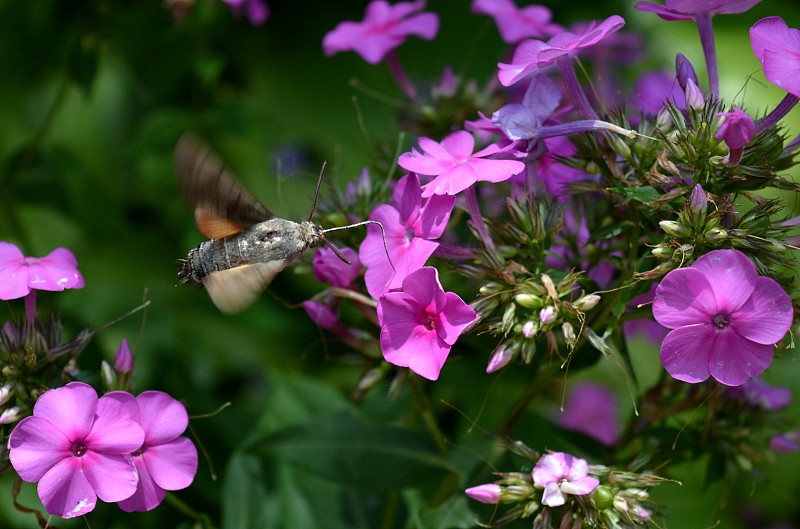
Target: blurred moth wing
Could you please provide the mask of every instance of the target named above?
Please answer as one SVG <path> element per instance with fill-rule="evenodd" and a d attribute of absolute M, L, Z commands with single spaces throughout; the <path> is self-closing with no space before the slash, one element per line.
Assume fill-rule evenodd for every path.
<path fill-rule="evenodd" d="M 227 314 L 232 314 L 242 310 L 251 304 L 272 281 L 289 263 L 285 260 L 267 262 L 244 265 L 211 273 L 201 281 L 212 301 L 219 310 Z"/>

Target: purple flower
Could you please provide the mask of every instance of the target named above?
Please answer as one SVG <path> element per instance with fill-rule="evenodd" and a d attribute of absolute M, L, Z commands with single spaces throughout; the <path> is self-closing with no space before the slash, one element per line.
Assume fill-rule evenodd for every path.
<path fill-rule="evenodd" d="M 473 154 L 474 137 L 466 131 L 457 131 L 447 136 L 439 143 L 429 138 L 422 137 L 418 140 L 422 153 L 413 148 L 410 153 L 404 153 L 399 157 L 398 164 L 405 169 L 423 175 L 434 176 L 434 179 L 423 187 L 421 196 L 425 198 L 434 195 L 454 195 L 466 189 L 478 181 L 501 182 L 524 170 L 525 164 L 515 160 L 505 160 L 483 159 L 501 151 L 495 143 Z"/>
<path fill-rule="evenodd" d="M 389 292 L 378 299 L 377 312 L 381 329 L 380 342 L 384 357 L 389 363 L 409 369 L 422 377 L 432 380 L 437 379 L 453 345 L 462 332 L 476 320 L 476 314 L 456 293 L 444 292 L 438 278 L 438 271 L 432 267 L 424 267 L 407 276 L 402 283 L 402 291 Z"/>
<path fill-rule="evenodd" d="M 516 50 L 511 64 L 499 63 L 498 78 L 503 86 L 510 86 L 530 74 L 555 62 L 558 58 L 592 46 L 602 40 L 608 35 L 617 31 L 624 25 L 625 21 L 619 16 L 614 15 L 599 23 L 592 20 L 580 34 L 564 31 L 554 36 L 546 42 L 539 40 L 529 40 L 522 42 Z"/>
<path fill-rule="evenodd" d="M 338 250 L 349 260 L 351 264 L 346 263 L 339 258 L 331 248 L 326 246 L 319 249 L 315 254 L 313 260 L 313 269 L 315 277 L 318 281 L 328 283 L 336 287 L 347 288 L 351 287 L 360 273 L 361 269 L 361 264 L 356 251 L 351 248 L 347 247 Z"/>
<path fill-rule="evenodd" d="M 24 297 L 33 289 L 39 290 L 58 291 L 68 288 L 82 288 L 85 283 L 80 273 L 77 269 L 77 261 L 74 255 L 66 248 L 57 248 L 43 258 L 25 257 L 16 245 L 6 242 L 0 242 L 0 299 L 7 300 Z"/>
<path fill-rule="evenodd" d="M 685 98 L 683 90 L 672 73 L 660 71 L 646 73 L 640 76 L 635 85 L 631 97 L 632 102 L 642 111 L 646 114 L 655 115 L 664 108 L 665 103 L 672 102 L 680 109 L 685 109 Z"/>
<path fill-rule="evenodd" d="M 795 452 L 800 451 L 800 431 L 792 431 L 773 436 L 770 442 L 770 449 L 776 452 Z"/>
<path fill-rule="evenodd" d="M 138 487 L 133 495 L 117 504 L 125 512 L 152 510 L 163 501 L 167 490 L 178 490 L 186 488 L 192 483 L 197 469 L 198 459 L 197 451 L 193 443 L 187 438 L 182 436 L 188 424 L 188 416 L 184 405 L 165 393 L 158 391 L 146 391 L 136 397 L 137 411 L 136 417 L 144 431 L 144 441 L 131 455 L 139 477 Z"/>
<path fill-rule="evenodd" d="M 504 106 L 492 114 L 492 122 L 511 140 L 529 140 L 533 138 L 535 133 L 556 110 L 561 102 L 561 93 L 555 82 L 543 75 L 534 75 L 521 103 L 513 103 Z"/>
<path fill-rule="evenodd" d="M 359 248 L 360 258 L 367 268 L 365 275 L 365 284 L 370 295 L 376 299 L 389 290 L 399 288 L 406 276 L 422 267 L 439 245 L 435 240 L 441 236 L 446 226 L 455 203 L 455 197 L 433 195 L 423 201 L 421 197 L 422 192 L 418 178 L 414 175 L 407 175 L 398 181 L 394 191 L 393 200 L 394 205 L 381 205 L 375 208 L 369 218 L 382 224 L 386 236 L 385 241 L 379 227 L 372 225 L 368 227 L 367 236 Z"/>
<path fill-rule="evenodd" d="M 739 386 L 730 389 L 729 395 L 734 398 L 742 399 L 753 406 L 759 407 L 767 411 L 776 411 L 786 407 L 791 403 L 792 397 L 791 391 L 787 388 L 781 387 L 772 387 L 759 378 L 754 378 Z"/>
<path fill-rule="evenodd" d="M 98 399 L 96 391 L 89 385 L 76 381 L 63 387 L 46 391 L 36 402 L 32 416 L 23 419 L 12 432 L 9 439 L 9 459 L 20 477 L 27 482 L 38 482 L 38 493 L 48 513 L 66 518 L 83 515 L 94 509 L 98 497 L 107 502 L 118 502 L 130 497 L 137 489 L 138 475 L 129 455 L 141 446 L 146 434 L 136 420 L 137 410 L 135 399 L 126 392 L 111 392 Z"/>
<path fill-rule="evenodd" d="M 563 412 L 558 417 L 558 425 L 567 430 L 583 433 L 606 445 L 611 445 L 615 443 L 621 434 L 621 426 L 617 417 L 618 404 L 614 394 L 601 385 L 589 383 L 579 383 L 572 389 L 567 397 Z"/>
<path fill-rule="evenodd" d="M 754 119 L 740 108 L 736 107 L 730 112 L 722 112 L 717 114 L 717 117 L 725 117 L 715 136 L 716 141 L 724 141 L 730 149 L 739 149 L 744 147 L 752 139 L 755 129 Z"/>
<path fill-rule="evenodd" d="M 305 311 L 314 323 L 321 328 L 328 330 L 332 330 L 340 323 L 339 318 L 334 309 L 327 305 L 313 300 L 305 300 L 302 304 Z"/>
<path fill-rule="evenodd" d="M 263 0 L 221 0 L 228 5 L 235 16 L 239 17 L 244 15 L 252 25 L 259 26 L 265 23 L 269 15 L 269 8 Z"/>
<path fill-rule="evenodd" d="M 114 359 L 114 368 L 117 373 L 129 373 L 133 372 L 134 366 L 134 358 L 127 340 L 123 338 Z"/>
<path fill-rule="evenodd" d="M 706 14 L 731 14 L 744 13 L 762 0 L 665 0 L 665 5 L 648 2 L 639 2 L 634 6 L 638 10 L 654 13 L 663 19 L 668 21 L 685 20 L 695 20 L 698 16 Z"/>
<path fill-rule="evenodd" d="M 599 480 L 588 475 L 588 465 L 587 461 L 562 452 L 554 452 L 541 457 L 533 469 L 532 474 L 534 484 L 544 488 L 541 504 L 553 507 L 564 505 L 566 501 L 564 494 L 583 495 L 591 493 L 599 484 Z"/>
<path fill-rule="evenodd" d="M 546 6 L 532 5 L 521 8 L 517 7 L 512 0 L 474 0 L 470 10 L 475 13 L 488 15 L 494 18 L 502 39 L 511 45 L 526 38 L 545 38 L 563 29 L 556 24 L 551 23 L 552 13 Z"/>
<path fill-rule="evenodd" d="M 355 51 L 366 61 L 373 64 L 381 62 L 386 54 L 404 42 L 409 35 L 414 35 L 427 40 L 433 39 L 438 32 L 439 20 L 438 15 L 431 13 L 419 13 L 426 5 L 426 0 L 419 0 L 412 2 L 399 2 L 393 6 L 384 0 L 373 0 L 367 7 L 364 20 L 360 22 L 345 21 L 340 23 L 323 38 L 323 49 L 326 57 L 342 51 Z"/>
<path fill-rule="evenodd" d="M 781 17 L 773 16 L 762 19 L 752 26 L 750 31 L 751 45 L 754 53 L 763 66 L 765 76 L 771 82 L 795 96 L 800 97 L 800 30 L 789 27 Z"/>
<path fill-rule="evenodd" d="M 689 267 L 670 271 L 657 287 L 653 308 L 654 317 L 661 324 L 673 330 L 668 333 L 661 345 L 661 361 L 668 373 L 676 379 L 692 383 L 704 381 L 711 376 L 724 385 L 737 386 L 762 373 L 771 363 L 775 343 L 782 339 L 792 324 L 793 312 L 790 298 L 773 279 L 758 276 L 755 267 L 746 255 L 736 250 L 717 250 L 704 255 Z"/>
<path fill-rule="evenodd" d="M 465 490 L 465 494 L 472 499 L 482 503 L 493 504 L 499 503 L 502 490 L 499 485 L 492 483 L 490 484 L 484 484 L 469 488 Z"/>

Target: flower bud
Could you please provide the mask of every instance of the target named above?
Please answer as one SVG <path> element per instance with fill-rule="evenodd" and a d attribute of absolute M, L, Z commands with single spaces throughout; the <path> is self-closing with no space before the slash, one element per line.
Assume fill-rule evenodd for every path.
<path fill-rule="evenodd" d="M 652 255 L 659 259 L 665 260 L 671 258 L 674 253 L 674 249 L 668 246 L 657 246 L 651 250 Z"/>
<path fill-rule="evenodd" d="M 741 108 L 736 107 L 730 112 L 723 112 L 716 115 L 725 118 L 715 135 L 716 141 L 724 141 L 730 149 L 741 149 L 751 141 L 755 132 L 755 124 L 753 118 L 743 111 Z"/>
<path fill-rule="evenodd" d="M 113 390 L 118 389 L 117 386 L 118 379 L 117 378 L 117 373 L 106 360 L 102 360 L 101 363 L 100 374 L 103 385 L 107 390 Z"/>
<path fill-rule="evenodd" d="M 501 344 L 493 353 L 486 368 L 486 372 L 490 374 L 501 369 L 507 365 L 514 357 L 514 352 L 513 348 L 508 346 L 505 344 Z"/>
<path fill-rule="evenodd" d="M 579 310 L 585 312 L 591 310 L 598 304 L 601 299 L 601 296 L 594 294 L 587 294 L 575 301 L 574 306 Z"/>
<path fill-rule="evenodd" d="M 728 232 L 722 228 L 716 227 L 709 230 L 704 234 L 706 239 L 710 241 L 722 240 L 728 238 Z"/>
<path fill-rule="evenodd" d="M 521 332 L 523 336 L 527 339 L 531 338 L 537 334 L 539 327 L 538 323 L 532 320 L 528 320 L 522 325 Z"/>
<path fill-rule="evenodd" d="M 14 384 L 10 382 L 7 382 L 0 387 L 0 405 L 2 405 L 9 401 L 14 394 Z"/>
<path fill-rule="evenodd" d="M 565 322 L 562 326 L 563 335 L 567 344 L 573 344 L 576 340 L 576 336 L 574 330 L 574 328 L 571 323 Z"/>
<path fill-rule="evenodd" d="M 3 410 L 0 414 L 0 424 L 11 424 L 18 421 L 22 418 L 23 410 L 21 406 L 16 406 Z"/>
<path fill-rule="evenodd" d="M 664 130 L 669 128 L 672 124 L 672 118 L 670 113 L 668 109 L 664 108 L 660 109 L 656 116 L 655 127 L 660 130 Z"/>
<path fill-rule="evenodd" d="M 689 236 L 692 233 L 688 229 L 678 222 L 674 221 L 664 220 L 666 221 L 660 221 L 659 225 L 665 233 L 671 236 L 680 238 Z"/>
<path fill-rule="evenodd" d="M 482 503 L 493 504 L 500 502 L 500 494 L 502 490 L 499 485 L 493 483 L 491 484 L 485 484 L 469 488 L 465 490 L 465 494 L 472 499 L 473 499 Z"/>
<path fill-rule="evenodd" d="M 676 67 L 676 77 L 682 89 L 686 89 L 687 84 L 690 79 L 696 84 L 698 83 L 698 78 L 692 64 L 684 55 L 679 53 L 677 54 L 675 63 Z"/>
<path fill-rule="evenodd" d="M 117 373 L 129 373 L 133 372 L 134 366 L 134 360 L 132 352 L 126 339 L 122 339 L 114 360 L 114 368 Z"/>
<path fill-rule="evenodd" d="M 684 90 L 687 109 L 690 109 L 698 112 L 702 110 L 705 104 L 705 100 L 702 92 L 695 82 L 691 79 L 687 79 L 686 86 Z"/>
<path fill-rule="evenodd" d="M 545 325 L 552 323 L 556 318 L 557 312 L 554 306 L 548 305 L 541 310 L 539 314 L 539 319 L 542 324 Z"/>
<path fill-rule="evenodd" d="M 615 495 L 612 489 L 605 485 L 600 485 L 591 493 L 591 499 L 597 509 L 602 510 L 612 507 Z"/>
<path fill-rule="evenodd" d="M 523 293 L 515 295 L 514 299 L 516 303 L 523 307 L 533 309 L 542 307 L 544 303 L 541 298 L 532 294 Z"/>

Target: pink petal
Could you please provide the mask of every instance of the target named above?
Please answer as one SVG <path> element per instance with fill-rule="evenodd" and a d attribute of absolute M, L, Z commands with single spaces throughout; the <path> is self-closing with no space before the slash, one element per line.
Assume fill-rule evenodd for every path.
<path fill-rule="evenodd" d="M 746 255 L 736 250 L 716 250 L 704 255 L 692 264 L 691 268 L 702 272 L 708 280 L 716 300 L 716 308 L 715 312 L 722 311 L 730 313 L 738 309 L 751 295 L 755 286 L 757 275 L 755 267 Z"/>
<path fill-rule="evenodd" d="M 68 288 L 82 288 L 85 284 L 82 276 L 77 269 L 77 261 L 72 252 L 65 248 L 57 248 L 46 256 L 37 260 L 29 266 L 29 286 L 38 290 L 59 291 Z"/>
<path fill-rule="evenodd" d="M 749 340 L 759 344 L 768 345 L 773 345 L 782 339 L 791 327 L 793 320 L 793 306 L 790 298 L 777 282 L 769 278 L 759 276 L 756 281 L 756 286 L 752 294 L 745 304 L 735 313 L 731 315 L 732 325 L 738 333 Z"/>
<path fill-rule="evenodd" d="M 406 36 L 413 35 L 426 40 L 432 40 L 438 32 L 439 26 L 439 18 L 437 14 L 433 13 L 421 13 L 417 15 L 400 22 L 391 30 L 394 35 L 406 37 Z"/>
<path fill-rule="evenodd" d="M 654 317 L 659 324 L 669 328 L 677 328 L 689 325 L 702 324 L 708 323 L 717 311 L 716 301 L 712 287 L 707 277 L 700 271 L 693 268 L 681 268 L 669 272 L 657 287 L 652 307 Z"/>
<path fill-rule="evenodd" d="M 65 435 L 48 421 L 40 417 L 32 416 L 21 420 L 11 433 L 8 443 L 10 462 L 23 481 L 32 482 L 40 481 L 41 477 L 62 460 L 71 456 L 70 448 L 71 442 Z"/>
<path fill-rule="evenodd" d="M 473 153 L 474 147 L 474 138 L 469 132 L 463 131 L 457 131 L 446 136 L 441 142 L 442 148 L 446 150 L 454 158 L 458 161 L 462 162 L 470 159 Z"/>
<path fill-rule="evenodd" d="M 80 462 L 85 476 L 100 499 L 107 502 L 116 502 L 129 498 L 136 491 L 138 480 L 138 474 L 132 462 L 129 454 L 123 455 L 110 455 L 89 451 L 84 456 L 77 458 Z"/>
<path fill-rule="evenodd" d="M 536 464 L 532 472 L 532 477 L 535 485 L 542 486 L 555 482 L 556 483 L 565 477 L 567 466 L 564 459 L 565 453 L 555 452 L 557 453 L 547 454 L 541 457 Z"/>
<path fill-rule="evenodd" d="M 796 49 L 791 51 L 767 49 L 764 53 L 763 67 L 766 78 L 775 85 L 800 98 L 800 42 Z"/>
<path fill-rule="evenodd" d="M 89 434 L 86 438 L 86 445 L 93 451 L 105 454 L 129 454 L 141 447 L 145 438 L 145 434 L 139 423 L 139 411 L 136 401 L 132 395 L 119 391 L 114 391 L 106 394 L 98 400 L 95 421 Z"/>
<path fill-rule="evenodd" d="M 157 485 L 148 471 L 143 461 L 142 457 L 134 457 L 133 461 L 138 473 L 139 479 L 136 491 L 133 495 L 128 498 L 117 503 L 121 510 L 127 512 L 143 512 L 151 510 L 161 504 L 166 494 L 165 490 Z"/>
<path fill-rule="evenodd" d="M 47 391 L 39 398 L 34 406 L 34 415 L 47 421 L 61 432 L 70 442 L 82 439 L 89 434 L 93 424 L 98 400 L 97 394 L 93 387 L 81 382 L 73 382 L 65 386 Z"/>
<path fill-rule="evenodd" d="M 149 473 L 158 486 L 166 490 L 178 490 L 183 489 L 191 485 L 197 470 L 198 462 L 197 450 L 192 441 L 185 437 L 179 437 L 170 442 L 148 447 L 142 457 Z"/>
<path fill-rule="evenodd" d="M 562 493 L 557 482 L 551 482 L 546 485 L 543 493 L 542 504 L 552 507 L 564 505 L 566 499 Z"/>
<path fill-rule="evenodd" d="M 654 13 L 661 17 L 663 19 L 668 21 L 687 20 L 692 20 L 692 16 L 680 13 L 665 6 L 666 5 L 643 1 L 635 3 L 635 9 L 642 11 Z"/>
<path fill-rule="evenodd" d="M 84 474 L 78 458 L 70 457 L 61 461 L 42 477 L 38 484 L 37 491 L 48 514 L 59 516 L 63 518 L 70 518 L 86 514 L 94 509 L 97 499 L 97 495 Z"/>
<path fill-rule="evenodd" d="M 22 264 L 25 258 L 19 248 L 8 242 L 0 241 L 0 299 L 5 300 L 16 299 L 27 295 L 30 290 L 28 283 L 28 267 Z"/>
<path fill-rule="evenodd" d="M 400 179 L 396 185 L 393 194 L 393 202 L 399 214 L 399 223 L 405 225 L 409 219 L 417 216 L 420 208 L 421 194 L 421 190 L 419 180 L 416 175 L 410 174 Z"/>
<path fill-rule="evenodd" d="M 8 262 L 21 262 L 25 256 L 17 246 L 11 243 L 4 241 L 0 241 L 0 266 L 2 266 Z"/>
<path fill-rule="evenodd" d="M 701 382 L 707 379 L 710 375 L 709 361 L 711 349 L 715 347 L 716 334 L 711 324 L 686 326 L 675 329 L 668 333 L 661 345 L 660 357 L 665 370 L 675 379 L 691 383 Z"/>
<path fill-rule="evenodd" d="M 563 492 L 575 495 L 583 495 L 588 494 L 595 490 L 599 484 L 599 480 L 590 476 L 586 476 L 576 480 L 563 482 L 560 487 Z"/>
<path fill-rule="evenodd" d="M 495 183 L 504 181 L 521 172 L 525 169 L 525 163 L 514 160 L 497 160 L 473 159 L 470 164 L 477 175 L 477 180 Z"/>
<path fill-rule="evenodd" d="M 188 425 L 188 415 L 184 405 L 166 393 L 158 391 L 145 391 L 136 397 L 140 413 L 140 423 L 145 433 L 144 444 L 149 446 L 166 443 L 175 439 L 185 431 Z"/>
<path fill-rule="evenodd" d="M 414 329 L 409 340 L 398 349 L 384 349 L 383 329 L 381 333 L 381 343 L 385 358 L 388 362 L 400 366 L 406 366 L 415 373 L 429 380 L 437 380 L 451 348 L 439 339 L 436 332 L 427 329 L 421 325 L 417 325 Z"/>
<path fill-rule="evenodd" d="M 765 50 L 783 48 L 785 43 L 789 42 L 791 38 L 790 33 L 790 29 L 785 21 L 780 16 L 770 16 L 762 19 L 753 25 L 750 30 L 750 34 L 751 46 L 756 57 L 759 61 L 763 63 Z"/>
<path fill-rule="evenodd" d="M 452 292 L 445 292 L 446 303 L 442 311 L 439 315 L 439 326 L 437 326 L 437 331 L 443 342 L 452 346 L 463 331 L 476 320 L 477 316 L 474 310 L 468 305 L 456 294 Z"/>
<path fill-rule="evenodd" d="M 751 342 L 730 328 L 723 332 L 718 333 L 715 341 L 709 346 L 709 363 L 711 375 L 720 383 L 730 386 L 739 386 L 751 378 L 760 375 L 771 363 L 774 352 L 774 345 L 764 345 Z"/>
<path fill-rule="evenodd" d="M 446 170 L 422 188 L 422 197 L 425 198 L 435 195 L 454 195 L 473 185 L 478 180 L 478 176 L 471 164 L 459 164 L 450 169 Z"/>
<path fill-rule="evenodd" d="M 423 310 L 433 304 L 436 295 L 444 292 L 438 278 L 438 272 L 436 268 L 432 267 L 423 267 L 413 272 L 406 277 L 402 285 L 405 294 L 413 298 L 415 303 Z"/>
<path fill-rule="evenodd" d="M 401 348 L 408 342 L 414 329 L 418 324 L 418 308 L 415 302 L 406 294 L 402 292 L 390 292 L 378 298 L 377 313 L 381 329 L 380 341 L 382 349 L 385 355 Z"/>
<path fill-rule="evenodd" d="M 455 196 L 449 195 L 433 195 L 425 200 L 421 207 L 420 216 L 421 225 L 419 230 L 415 232 L 415 236 L 427 239 L 435 239 L 440 237 L 446 227 L 455 204 Z"/>

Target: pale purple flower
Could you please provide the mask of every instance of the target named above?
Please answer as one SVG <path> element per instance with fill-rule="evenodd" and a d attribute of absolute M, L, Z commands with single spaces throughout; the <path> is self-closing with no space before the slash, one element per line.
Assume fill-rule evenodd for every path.
<path fill-rule="evenodd" d="M 428 40 L 433 39 L 438 32 L 439 20 L 438 15 L 431 13 L 419 13 L 426 5 L 426 0 L 418 0 L 411 2 L 399 2 L 393 5 L 384 0 L 374 0 L 368 4 L 363 22 L 344 21 L 340 23 L 323 38 L 323 48 L 325 55 L 329 56 L 342 51 L 355 51 L 366 61 L 373 64 L 381 62 L 387 54 L 405 41 L 408 36 L 413 35 Z"/>
<path fill-rule="evenodd" d="M 613 393 L 602 385 L 586 382 L 582 382 L 575 385 L 568 393 L 564 407 L 557 420 L 559 426 L 567 430 L 579 432 L 587 435 L 606 445 L 612 445 L 619 439 L 621 432 L 621 425 L 617 415 L 619 407 L 617 400 Z"/>
<path fill-rule="evenodd" d="M 57 248 L 45 257 L 38 258 L 32 257 L 25 257 L 16 245 L 6 242 L 0 242 L 0 299 L 7 300 L 23 297 L 34 289 L 38 290 L 59 291 L 68 288 L 82 288 L 85 283 L 77 267 L 77 261 L 74 255 L 66 248 Z"/>
<path fill-rule="evenodd" d="M 724 120 L 716 133 L 715 138 L 718 141 L 724 141 L 730 149 L 738 149 L 742 148 L 749 143 L 753 136 L 755 131 L 755 124 L 753 118 L 740 108 L 736 107 L 730 112 L 722 112 L 717 114 L 717 117 L 724 117 Z"/>
<path fill-rule="evenodd" d="M 380 342 L 383 355 L 387 362 L 404 367 L 429 380 L 437 379 L 453 345 L 464 330 L 476 320 L 476 314 L 457 294 L 444 291 L 438 278 L 438 271 L 432 267 L 424 267 L 407 276 L 402 283 L 402 291 L 388 292 L 378 300 L 377 313 L 381 329 Z"/>
<path fill-rule="evenodd" d="M 554 63 L 559 57 L 571 54 L 594 45 L 609 35 L 619 30 L 625 23 L 621 16 L 613 15 L 599 23 L 595 21 L 590 22 L 580 34 L 564 31 L 552 37 L 546 42 L 539 40 L 527 40 L 521 43 L 515 52 L 511 64 L 498 63 L 498 78 L 503 86 L 510 86 L 525 77 L 538 70 Z"/>
<path fill-rule="evenodd" d="M 133 372 L 134 366 L 134 358 L 128 342 L 126 339 L 122 339 L 114 360 L 114 368 L 117 373 L 129 373 Z"/>
<path fill-rule="evenodd" d="M 630 338 L 640 336 L 654 343 L 660 343 L 670 330 L 649 318 L 627 319 L 623 324 L 623 331 L 626 337 Z M 637 309 L 640 305 L 645 306 L 651 304 L 655 296 L 655 292 L 658 284 L 653 284 L 648 291 L 633 298 L 628 304 L 629 309 Z"/>
<path fill-rule="evenodd" d="M 505 135 L 509 140 L 530 140 L 534 138 L 536 129 L 540 128 L 555 112 L 561 102 L 562 96 L 556 83 L 544 75 L 536 75 L 532 78 L 521 103 L 512 103 L 499 108 L 492 116 L 492 121 Z"/>
<path fill-rule="evenodd" d="M 23 419 L 12 432 L 9 439 L 9 459 L 20 477 L 26 482 L 38 482 L 38 493 L 48 513 L 66 518 L 83 515 L 94 509 L 98 497 L 107 502 L 118 502 L 135 494 L 139 477 L 129 454 L 141 446 L 146 434 L 135 418 L 137 413 L 136 401 L 129 393 L 111 392 L 98 399 L 96 391 L 86 383 L 74 382 L 63 387 L 46 391 L 36 402 L 32 416 Z"/>
<path fill-rule="evenodd" d="M 500 486 L 491 482 L 490 484 L 484 484 L 469 488 L 465 490 L 465 494 L 472 499 L 487 504 L 495 504 L 499 502 L 502 490 Z"/>
<path fill-rule="evenodd" d="M 305 300 L 302 304 L 305 311 L 314 323 L 321 328 L 328 330 L 332 330 L 340 324 L 339 318 L 336 312 L 329 305 L 312 300 Z"/>
<path fill-rule="evenodd" d="M 638 10 L 654 13 L 663 19 L 668 21 L 685 20 L 694 20 L 701 15 L 732 14 L 744 13 L 762 0 L 665 0 L 664 5 L 651 2 L 639 2 L 634 6 Z"/>
<path fill-rule="evenodd" d="M 519 9 L 512 0 L 474 0 L 471 6 L 471 12 L 488 15 L 494 18 L 502 39 L 510 45 L 526 38 L 543 38 L 548 37 L 561 30 L 560 26 L 551 22 L 552 12 L 546 7 L 539 5 L 530 5 Z"/>
<path fill-rule="evenodd" d="M 800 451 L 800 431 L 791 431 L 783 434 L 779 434 L 772 437 L 770 441 L 770 449 L 776 452 L 795 452 Z"/>
<path fill-rule="evenodd" d="M 795 96 L 800 97 L 800 30 L 789 27 L 781 17 L 773 16 L 762 19 L 752 26 L 750 31 L 751 45 L 756 58 L 761 62 L 766 78 L 771 82 Z"/>
<path fill-rule="evenodd" d="M 687 79 L 686 86 L 684 90 L 684 95 L 686 108 L 694 110 L 698 112 L 702 111 L 705 104 L 705 98 L 702 91 L 692 79 Z"/>
<path fill-rule="evenodd" d="M 119 507 L 126 512 L 151 510 L 159 505 L 163 500 L 167 491 L 184 489 L 192 483 L 198 466 L 197 450 L 191 440 L 182 436 L 188 425 L 188 415 L 183 404 L 165 393 L 158 391 L 145 391 L 135 398 L 138 412 L 136 418 L 144 431 L 144 441 L 132 454 L 132 460 L 138 472 L 139 480 L 135 493 L 126 499 L 118 502 Z"/>
<path fill-rule="evenodd" d="M 468 131 L 457 131 L 447 136 L 439 143 L 429 138 L 421 137 L 418 142 L 422 152 L 412 148 L 412 152 L 402 153 L 397 163 L 405 169 L 421 175 L 436 177 L 422 188 L 422 198 L 434 195 L 454 195 L 468 188 L 478 181 L 484 181 L 496 183 L 506 180 L 524 170 L 525 163 L 514 160 L 498 160 L 485 158 L 502 151 L 495 143 L 473 154 L 474 138 Z"/>
<path fill-rule="evenodd" d="M 315 277 L 318 281 L 328 283 L 335 287 L 348 288 L 352 286 L 359 275 L 361 270 L 361 264 L 357 252 L 351 248 L 347 247 L 339 249 L 340 253 L 351 262 L 349 264 L 343 261 L 335 253 L 330 247 L 325 246 L 316 251 L 313 260 L 313 269 Z"/>
<path fill-rule="evenodd" d="M 228 5 L 235 16 L 240 17 L 244 15 L 252 25 L 259 26 L 265 23 L 269 15 L 269 8 L 263 0 L 221 0 Z"/>
<path fill-rule="evenodd" d="M 422 267 L 440 244 L 436 241 L 444 231 L 455 203 L 455 197 L 444 195 L 434 195 L 422 200 L 422 192 L 418 178 L 414 175 L 407 175 L 398 181 L 393 194 L 393 205 L 381 205 L 375 208 L 369 218 L 381 223 L 385 237 L 378 226 L 372 225 L 368 226 L 367 235 L 359 249 L 360 258 L 367 268 L 365 275 L 365 284 L 370 295 L 376 299 L 389 290 L 399 288 L 406 276 Z"/>
<path fill-rule="evenodd" d="M 791 403 L 792 397 L 791 391 L 787 388 L 783 387 L 772 387 L 760 378 L 754 378 L 741 385 L 730 389 L 728 394 L 733 398 L 743 399 L 752 406 L 761 408 L 767 411 L 776 411 L 786 407 Z"/>
<path fill-rule="evenodd" d="M 680 109 L 685 109 L 685 98 L 683 90 L 673 74 L 662 71 L 653 71 L 641 75 L 635 85 L 631 97 L 632 102 L 644 113 L 650 115 L 656 115 L 662 110 L 667 102 L 672 102 Z"/>
<path fill-rule="evenodd" d="M 790 298 L 775 280 L 758 276 L 755 267 L 745 254 L 736 250 L 717 250 L 708 253 L 693 263 L 691 267 L 677 269 L 668 273 L 659 284 L 653 304 L 653 314 L 659 323 L 673 330 L 668 333 L 661 345 L 661 361 L 668 373 L 676 379 L 692 383 L 704 381 L 711 376 L 724 385 L 737 386 L 762 373 L 771 363 L 775 344 L 782 339 L 792 324 L 793 310 Z"/>
<path fill-rule="evenodd" d="M 534 485 L 545 488 L 541 504 L 551 507 L 563 506 L 566 501 L 564 494 L 583 495 L 591 493 L 599 484 L 599 480 L 588 475 L 588 465 L 587 461 L 562 452 L 554 452 L 541 457 L 532 471 Z"/>

